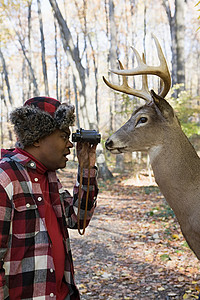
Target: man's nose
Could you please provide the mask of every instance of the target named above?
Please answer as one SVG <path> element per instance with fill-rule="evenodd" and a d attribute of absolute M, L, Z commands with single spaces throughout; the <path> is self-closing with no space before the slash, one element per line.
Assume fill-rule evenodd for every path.
<path fill-rule="evenodd" d="M 73 147 L 73 143 L 69 141 L 68 142 L 66 145 L 67 148 L 72 148 Z"/>

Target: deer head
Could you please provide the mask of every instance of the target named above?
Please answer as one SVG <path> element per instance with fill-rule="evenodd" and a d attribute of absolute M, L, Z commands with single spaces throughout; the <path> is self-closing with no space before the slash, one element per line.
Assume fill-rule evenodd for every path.
<path fill-rule="evenodd" d="M 120 70 L 111 70 L 114 74 L 122 75 L 123 81 L 122 85 L 115 85 L 109 82 L 103 77 L 104 82 L 111 88 L 115 90 L 142 98 L 147 102 L 145 105 L 134 111 L 130 119 L 106 141 L 106 148 L 115 154 L 120 153 L 127 152 L 148 150 L 152 147 L 162 144 L 163 139 L 167 131 L 167 124 L 169 127 L 173 123 L 179 126 L 179 124 L 175 115 L 173 109 L 170 105 L 164 98 L 167 94 L 171 85 L 171 79 L 166 60 L 163 53 L 160 45 L 156 37 L 153 36 L 156 46 L 160 63 L 160 66 L 149 66 L 146 64 L 144 56 L 141 58 L 137 50 L 133 48 L 137 61 L 138 65 L 136 68 L 129 70 L 125 70 L 121 62 L 119 60 Z M 161 79 L 162 87 L 158 95 L 153 90 L 149 91 L 148 87 L 147 78 L 149 74 L 156 75 Z M 131 88 L 128 84 L 126 76 L 132 76 L 134 75 L 142 75 L 142 89 L 138 90 Z"/>

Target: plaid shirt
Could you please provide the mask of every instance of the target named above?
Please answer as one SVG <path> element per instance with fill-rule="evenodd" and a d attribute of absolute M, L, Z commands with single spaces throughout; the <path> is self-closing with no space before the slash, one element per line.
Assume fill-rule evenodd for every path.
<path fill-rule="evenodd" d="M 40 185 L 37 181 L 31 180 L 36 172 L 36 163 L 29 158 L 21 154 L 3 150 L 3 157 L 0 163 L 0 299 L 16 299 L 14 300 L 31 299 L 45 300 L 48 299 L 56 299 L 56 284 L 55 271 L 51 248 L 51 241 L 46 228 L 43 196 Z M 74 271 L 67 228 L 77 229 L 77 223 L 78 189 L 78 182 L 74 187 L 74 194 L 72 198 L 67 191 L 63 189 L 57 177 L 55 172 L 48 171 L 49 191 L 54 210 L 63 235 L 63 239 L 66 252 L 64 278 L 70 290 L 71 299 L 76 300 L 80 299 L 79 294 L 74 282 Z M 96 168 L 90 170 L 90 188 L 87 219 L 87 226 L 94 212 L 96 196 L 98 192 L 96 180 Z M 83 218 L 85 202 L 87 190 L 87 181 L 88 171 L 86 168 L 83 173 L 83 180 L 80 217 Z M 14 295 L 20 295 L 18 298 Z"/>

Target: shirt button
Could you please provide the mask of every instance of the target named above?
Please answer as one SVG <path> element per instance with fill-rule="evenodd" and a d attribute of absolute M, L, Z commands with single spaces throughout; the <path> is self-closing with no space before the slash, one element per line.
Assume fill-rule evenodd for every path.
<path fill-rule="evenodd" d="M 38 201 L 42 201 L 42 197 L 38 197 L 37 199 Z"/>
<path fill-rule="evenodd" d="M 39 179 L 38 178 L 34 178 L 34 181 L 37 182 L 38 182 Z"/>
<path fill-rule="evenodd" d="M 26 206 L 28 209 L 30 207 L 30 203 L 27 203 Z"/>
<path fill-rule="evenodd" d="M 32 162 L 31 164 L 30 162 L 30 166 L 33 167 L 36 165 Z"/>
<path fill-rule="evenodd" d="M 52 274 L 54 270 L 51 268 L 50 271 Z"/>
<path fill-rule="evenodd" d="M 50 297 L 54 297 L 54 293 L 50 293 Z"/>

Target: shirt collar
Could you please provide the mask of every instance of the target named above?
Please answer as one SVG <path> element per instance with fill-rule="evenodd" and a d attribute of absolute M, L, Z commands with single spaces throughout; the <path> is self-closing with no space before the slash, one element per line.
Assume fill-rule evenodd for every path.
<path fill-rule="evenodd" d="M 29 153 L 21 149 L 17 148 L 13 149 L 2 149 L 1 152 L 1 156 L 3 160 L 7 158 L 9 158 L 14 161 L 17 162 L 26 167 L 37 170 L 38 173 L 44 174 L 47 170 L 47 168 L 33 156 Z"/>
<path fill-rule="evenodd" d="M 28 167 L 32 168 L 37 170 L 38 173 L 43 174 L 47 171 L 47 168 L 39 161 L 32 155 L 28 152 L 19 148 L 17 148 L 13 151 L 20 154 L 24 156 L 25 157 L 29 158 L 28 165 Z"/>
<path fill-rule="evenodd" d="M 17 150 L 13 148 L 11 149 L 2 149 L 1 152 L 1 159 L 4 160 L 10 159 L 19 163 L 20 163 L 25 166 L 30 162 L 30 158 L 19 153 L 18 153 L 14 150 Z"/>

